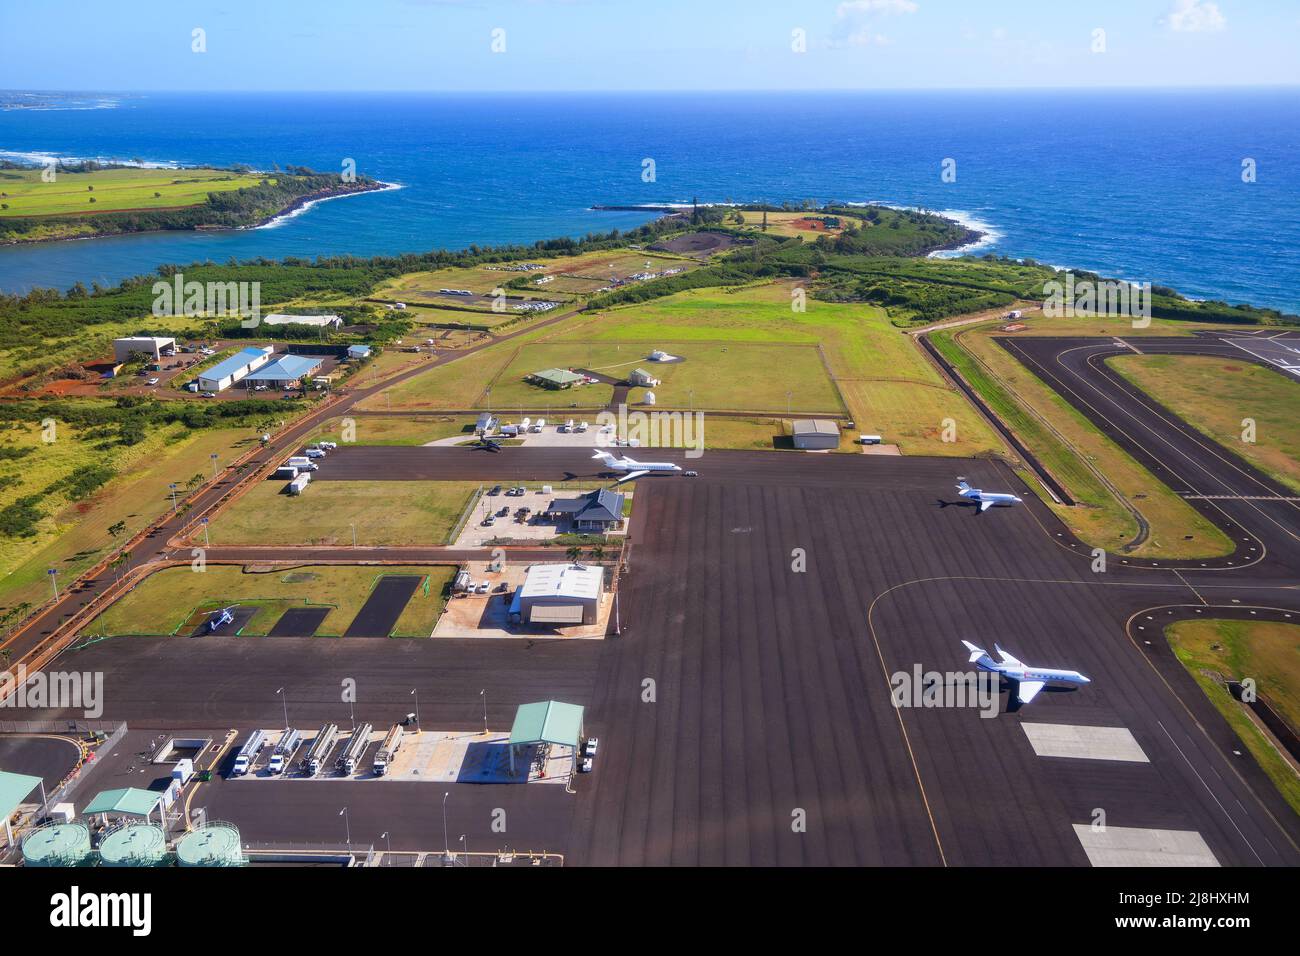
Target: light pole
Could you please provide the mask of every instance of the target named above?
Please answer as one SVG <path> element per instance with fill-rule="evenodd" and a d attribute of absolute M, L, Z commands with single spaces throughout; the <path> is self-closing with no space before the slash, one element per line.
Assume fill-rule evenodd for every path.
<path fill-rule="evenodd" d="M 176 511 L 177 507 L 176 491 L 177 487 L 177 483 L 170 483 L 169 486 L 173 503 L 173 511 Z"/>
<path fill-rule="evenodd" d="M 344 818 L 345 822 L 346 843 L 349 849 L 351 848 L 350 827 L 350 819 L 348 813 L 348 809 L 345 805 L 338 814 Z"/>
<path fill-rule="evenodd" d="M 487 709 L 486 702 L 485 689 L 481 689 L 480 693 L 483 703 L 484 733 L 485 737 L 489 733 L 488 728 Z"/>
<path fill-rule="evenodd" d="M 385 865 L 391 865 L 391 861 L 387 859 L 392 855 L 390 832 L 386 831 L 380 836 L 387 840 L 387 853 Z"/>
<path fill-rule="evenodd" d="M 357 546 L 357 540 L 355 524 L 350 524 L 351 533 L 352 539 L 352 545 L 355 549 Z"/>
<path fill-rule="evenodd" d="M 468 853 L 467 848 L 466 837 L 463 833 L 459 839 L 462 846 L 462 852 L 466 859 L 466 865 L 468 865 Z"/>
<path fill-rule="evenodd" d="M 448 831 L 447 826 L 446 803 L 450 793 L 445 791 L 442 803 L 442 807 L 444 830 L 444 838 L 445 854 L 444 859 L 450 856 Z"/>
<path fill-rule="evenodd" d="M 217 474 L 217 467 L 218 455 L 219 454 L 215 453 L 210 454 L 210 459 L 212 463 L 213 473 L 213 477 L 216 478 Z"/>
<path fill-rule="evenodd" d="M 792 391 L 787 391 L 787 416 L 791 415 L 792 403 Z"/>
<path fill-rule="evenodd" d="M 415 718 L 417 730 L 417 733 L 420 733 L 420 722 L 419 711 L 418 692 L 418 688 L 413 688 L 411 694 L 415 699 Z"/>
<path fill-rule="evenodd" d="M 205 516 L 201 518 L 201 523 L 203 527 L 205 542 L 205 547 L 210 547 L 209 528 L 208 529 L 209 518 Z"/>
<path fill-rule="evenodd" d="M 49 568 L 47 573 L 49 574 L 52 585 L 54 599 L 57 603 L 59 596 L 57 584 L 57 569 L 53 568 Z"/>
<path fill-rule="evenodd" d="M 284 709 L 284 725 L 287 732 L 290 726 L 287 711 L 287 697 L 284 693 L 284 687 L 280 687 L 276 692 L 277 695 L 282 697 L 282 702 Z"/>

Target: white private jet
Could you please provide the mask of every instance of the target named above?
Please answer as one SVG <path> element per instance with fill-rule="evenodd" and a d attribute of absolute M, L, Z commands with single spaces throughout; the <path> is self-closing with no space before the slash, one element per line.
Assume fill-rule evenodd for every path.
<path fill-rule="evenodd" d="M 1071 670 L 1031 667 L 1018 660 L 995 644 L 995 650 L 1002 660 L 996 661 L 982 648 L 964 640 L 963 644 L 970 651 L 969 662 L 976 664 L 979 669 L 1002 675 L 1016 684 L 1016 698 L 1022 703 L 1027 704 L 1038 694 L 1049 681 L 1077 684 L 1086 684 L 1092 681 L 1077 671 Z"/>
<path fill-rule="evenodd" d="M 618 484 L 638 478 L 653 472 L 678 472 L 682 470 L 680 466 L 672 463 L 662 462 L 639 462 L 629 457 L 618 459 L 608 452 L 597 450 L 592 458 L 601 460 L 608 471 L 625 473 L 614 484 Z"/>
<path fill-rule="evenodd" d="M 979 509 L 981 513 L 996 505 L 1010 506 L 1022 503 L 1022 499 L 1012 494 L 1004 493 L 987 492 L 972 487 L 962 478 L 957 485 L 957 489 L 960 496 L 979 503 Z"/>

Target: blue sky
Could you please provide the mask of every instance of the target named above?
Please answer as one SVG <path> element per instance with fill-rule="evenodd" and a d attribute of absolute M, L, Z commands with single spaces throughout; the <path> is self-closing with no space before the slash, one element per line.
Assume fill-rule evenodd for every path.
<path fill-rule="evenodd" d="M 436 0 L 44 0 L 28 3 L 5 0 L 0 6 L 0 88 L 70 90 L 669 90 L 1055 87 L 1300 84 L 1300 4 L 1293 0 L 988 0 Z M 193 30 L 202 29 L 207 51 L 193 52 Z"/>

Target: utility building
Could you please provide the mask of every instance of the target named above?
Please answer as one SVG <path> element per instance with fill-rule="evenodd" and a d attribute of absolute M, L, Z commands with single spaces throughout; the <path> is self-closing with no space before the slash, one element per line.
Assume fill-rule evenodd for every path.
<path fill-rule="evenodd" d="M 794 448 L 810 450 L 833 450 L 839 447 L 839 427 L 836 422 L 828 420 L 794 420 L 792 427 Z"/>
<path fill-rule="evenodd" d="M 176 339 L 168 337 L 137 336 L 114 339 L 113 344 L 115 362 L 120 364 L 129 361 L 133 355 L 145 355 L 154 362 L 158 362 L 164 356 L 174 355 L 176 350 Z"/>
<path fill-rule="evenodd" d="M 198 375 L 198 383 L 200 391 L 219 392 L 229 387 L 263 366 L 270 360 L 273 349 L 269 347 L 246 347 Z"/>
<path fill-rule="evenodd" d="M 517 588 L 510 609 L 511 620 L 519 623 L 549 627 L 588 625 L 597 623 L 599 611 L 604 599 L 604 568 L 600 566 L 586 566 L 578 564 L 537 564 L 528 568 L 524 584 Z"/>
<path fill-rule="evenodd" d="M 509 739 L 511 774 L 515 772 L 516 749 L 541 744 L 568 747 L 576 753 L 584 732 L 584 710 L 582 706 L 555 701 L 543 701 L 522 705 L 518 708 Z"/>

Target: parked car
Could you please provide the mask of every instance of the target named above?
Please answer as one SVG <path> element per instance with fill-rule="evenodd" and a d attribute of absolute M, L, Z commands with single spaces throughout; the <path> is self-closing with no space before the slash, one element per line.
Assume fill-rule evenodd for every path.
<path fill-rule="evenodd" d="M 495 517 L 490 515 L 482 519 L 481 525 L 485 527 L 492 527 L 495 523 Z"/>
<path fill-rule="evenodd" d="M 483 581 L 478 584 L 476 591 L 476 593 L 483 594 L 488 594 L 491 589 L 491 584 L 487 581 Z"/>
<path fill-rule="evenodd" d="M 210 391 L 205 391 L 200 393 L 201 397 L 208 398 L 217 398 L 217 393 Z"/>
<path fill-rule="evenodd" d="M 592 737 L 586 740 L 583 750 L 583 752 L 589 759 L 595 756 L 598 746 L 598 738 Z"/>
<path fill-rule="evenodd" d="M 157 386 L 161 380 L 158 377 L 150 377 L 146 383 L 149 386 Z"/>
<path fill-rule="evenodd" d="M 498 485 L 494 485 L 487 493 L 488 496 L 496 496 L 502 493 L 502 486 Z"/>

